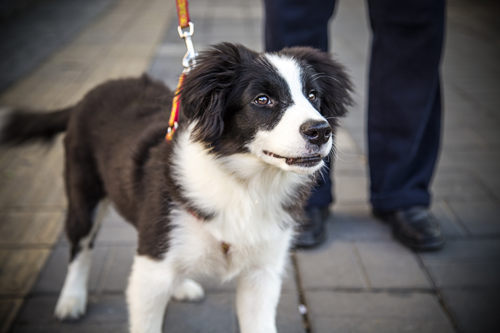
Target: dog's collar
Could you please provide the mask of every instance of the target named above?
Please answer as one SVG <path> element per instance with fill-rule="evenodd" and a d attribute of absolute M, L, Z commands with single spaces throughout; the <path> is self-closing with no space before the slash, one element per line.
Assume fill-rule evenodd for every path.
<path fill-rule="evenodd" d="M 186 211 L 196 219 L 203 222 L 207 220 L 207 218 L 203 216 L 196 210 L 190 207 L 185 207 Z M 230 249 L 230 244 L 223 241 L 220 242 L 221 249 L 225 257 L 226 256 L 227 257 L 229 253 Z"/>
<path fill-rule="evenodd" d="M 196 219 L 202 221 L 206 221 L 206 218 L 200 213 L 196 210 L 190 207 L 185 207 L 186 211 Z"/>
<path fill-rule="evenodd" d="M 212 213 L 207 213 L 200 210 L 187 205 L 184 205 L 184 208 L 187 212 L 198 220 L 202 221 L 203 222 L 211 220 L 214 216 L 214 214 Z"/>

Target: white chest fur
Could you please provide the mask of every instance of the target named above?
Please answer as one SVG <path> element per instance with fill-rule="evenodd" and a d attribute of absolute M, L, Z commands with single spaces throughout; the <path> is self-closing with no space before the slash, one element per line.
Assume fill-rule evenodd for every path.
<path fill-rule="evenodd" d="M 245 242 L 244 237 L 239 237 L 239 241 L 229 242 L 222 240 L 215 236 L 213 230 L 217 228 L 211 224 L 215 221 L 206 222 L 200 221 L 185 211 L 174 211 L 172 215 L 175 227 L 172 231 L 170 241 L 171 249 L 167 255 L 179 271 L 189 276 L 206 275 L 216 276 L 224 280 L 229 280 L 247 269 L 272 265 L 276 260 L 276 265 L 280 264 L 288 249 L 292 234 L 292 228 L 280 229 L 271 236 L 256 243 Z M 228 244 L 228 248 L 224 249 L 222 244 Z"/>
<path fill-rule="evenodd" d="M 284 171 L 269 165 L 249 154 L 230 155 L 230 157 L 216 158 L 199 143 L 190 141 L 190 131 L 180 133 L 175 152 L 173 173 L 175 177 L 182 180 L 183 195 L 196 207 L 203 211 L 215 213 L 215 217 L 207 222 L 200 221 L 185 211 L 179 210 L 172 211 L 172 221 L 176 226 L 171 235 L 172 251 L 181 256 L 182 268 L 187 271 L 195 270 L 205 272 L 217 269 L 222 277 L 230 278 L 250 265 L 269 264 L 258 261 L 272 260 L 276 256 L 280 257 L 287 251 L 292 234 L 292 218 L 284 207 L 292 202 L 295 198 L 294 194 L 299 186 L 310 180 L 307 176 Z M 225 254 L 220 248 L 223 242 L 230 245 L 229 253 Z"/>

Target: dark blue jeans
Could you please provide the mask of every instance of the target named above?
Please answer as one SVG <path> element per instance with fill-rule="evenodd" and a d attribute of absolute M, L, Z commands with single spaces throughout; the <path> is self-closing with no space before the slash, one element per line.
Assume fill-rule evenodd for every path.
<path fill-rule="evenodd" d="M 372 207 L 380 211 L 391 211 L 416 206 L 429 206 L 431 199 L 429 188 L 436 163 L 440 144 L 441 124 L 440 64 L 444 34 L 445 0 L 368 0 L 369 14 L 372 32 L 371 56 L 368 91 L 369 96 L 367 125 L 370 175 L 370 195 Z M 265 24 L 265 46 L 267 51 L 276 51 L 286 46 L 308 45 L 324 51 L 328 51 L 328 22 L 334 12 L 336 0 L 265 0 L 266 17 Z M 332 202 L 330 177 L 323 177 L 319 182 L 309 201 L 308 206 L 325 206 Z"/>

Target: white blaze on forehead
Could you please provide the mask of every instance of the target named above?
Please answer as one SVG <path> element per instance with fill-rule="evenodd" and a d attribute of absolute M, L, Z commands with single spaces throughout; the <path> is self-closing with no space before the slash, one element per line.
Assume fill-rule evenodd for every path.
<path fill-rule="evenodd" d="M 274 54 L 266 54 L 266 56 L 269 61 L 277 70 L 279 75 L 284 79 L 288 86 L 291 96 L 293 104 L 297 107 L 299 112 L 305 117 L 311 120 L 324 120 L 320 113 L 314 108 L 304 94 L 304 90 L 302 76 L 302 71 L 301 67 L 297 61 L 291 57 L 281 56 Z M 294 109 L 293 105 L 291 108 Z"/>
<path fill-rule="evenodd" d="M 277 70 L 286 82 L 290 90 L 292 97 L 303 96 L 303 90 L 301 74 L 301 69 L 298 63 L 294 59 L 286 57 L 282 57 L 274 54 L 266 55 L 266 57 Z"/>

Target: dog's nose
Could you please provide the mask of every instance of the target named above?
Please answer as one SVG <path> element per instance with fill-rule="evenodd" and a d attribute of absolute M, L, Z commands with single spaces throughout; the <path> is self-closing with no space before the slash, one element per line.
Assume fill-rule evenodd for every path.
<path fill-rule="evenodd" d="M 305 139 L 312 144 L 315 144 L 319 146 L 327 142 L 331 136 L 332 130 L 329 124 L 325 121 L 310 120 L 300 125 L 300 132 Z"/>

